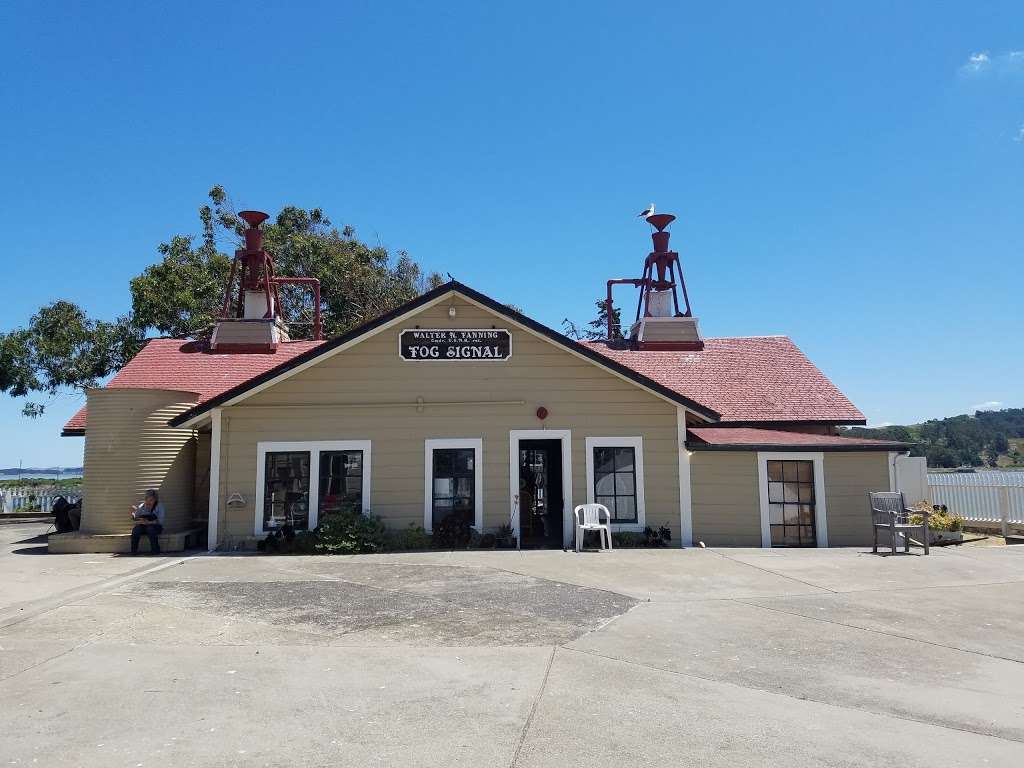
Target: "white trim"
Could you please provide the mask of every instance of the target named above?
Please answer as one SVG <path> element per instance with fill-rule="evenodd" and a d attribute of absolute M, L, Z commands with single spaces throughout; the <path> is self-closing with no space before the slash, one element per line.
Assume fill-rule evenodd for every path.
<path fill-rule="evenodd" d="M 324 451 L 359 450 L 363 452 L 362 467 L 362 510 L 364 515 L 369 514 L 371 510 L 371 440 L 344 440 L 342 441 L 305 441 L 257 442 L 257 462 L 255 504 L 255 520 L 254 531 L 256 535 L 263 535 L 268 532 L 263 529 L 263 515 L 265 479 L 266 454 L 270 452 L 305 451 L 310 453 L 309 501 L 309 516 L 308 527 L 310 531 L 318 524 L 319 484 L 319 454 Z"/>
<path fill-rule="evenodd" d="M 343 344 L 317 355 L 312 359 L 285 371 L 271 379 L 243 392 L 220 405 L 224 407 L 235 405 L 345 350 L 403 322 L 411 315 L 432 307 L 449 299 L 452 295 L 456 295 L 468 303 L 500 318 L 505 322 L 540 339 L 625 381 L 674 406 L 680 405 L 678 402 L 582 354 L 567 346 L 558 343 L 509 317 L 504 315 L 460 292 L 455 288 L 424 304 L 414 308 Z M 208 415 L 204 412 L 182 423 L 181 427 L 193 427 Z M 713 419 L 691 410 L 705 422 L 712 423 Z"/>
<path fill-rule="evenodd" d="M 614 436 L 610 437 L 585 437 L 587 498 L 588 503 L 595 503 L 594 472 L 594 449 L 602 447 L 630 447 L 634 449 L 635 463 L 635 478 L 636 482 L 635 493 L 637 512 L 637 521 L 633 523 L 618 523 L 611 521 L 612 529 L 620 531 L 635 531 L 642 532 L 646 524 L 644 480 L 643 438 L 639 436 Z"/>
<path fill-rule="evenodd" d="M 888 459 L 889 491 L 893 492 L 898 491 L 897 484 L 895 464 L 898 454 L 897 452 L 888 452 Z"/>
<path fill-rule="evenodd" d="M 215 408 L 210 412 L 211 420 L 210 458 L 208 509 L 208 550 L 213 552 L 217 548 L 219 536 L 220 465 L 222 431 L 222 412 L 220 408 Z"/>
<path fill-rule="evenodd" d="M 519 441 L 524 440 L 560 440 L 561 444 L 563 519 L 563 547 L 569 547 L 573 541 L 574 526 L 572 487 L 571 430 L 563 429 L 514 429 L 509 431 L 509 478 L 510 500 L 510 518 L 519 546 L 521 546 L 521 526 L 518 502 L 519 490 Z"/>
<path fill-rule="evenodd" d="M 757 462 L 762 542 L 762 547 L 771 548 L 771 536 L 768 499 L 767 460 L 808 460 L 813 462 L 815 489 L 815 525 L 817 546 L 821 548 L 828 547 L 827 515 L 824 472 L 824 452 L 757 452 Z"/>
<path fill-rule="evenodd" d="M 424 529 L 428 532 L 432 532 L 433 476 L 433 451 L 439 449 L 465 449 L 470 448 L 474 450 L 474 528 L 481 531 L 483 524 L 483 471 L 482 438 L 432 438 L 424 440 Z"/>
<path fill-rule="evenodd" d="M 692 546 L 693 542 L 691 467 L 690 466 L 691 454 L 686 443 L 686 409 L 680 405 L 677 409 L 678 466 L 680 505 L 680 536 L 681 546 L 686 547 Z"/>

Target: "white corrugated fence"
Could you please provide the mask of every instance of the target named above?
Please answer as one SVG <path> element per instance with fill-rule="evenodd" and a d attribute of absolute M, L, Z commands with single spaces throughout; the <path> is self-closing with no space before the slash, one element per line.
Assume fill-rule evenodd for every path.
<path fill-rule="evenodd" d="M 972 473 L 945 473 L 931 472 L 927 475 L 930 500 L 934 505 L 945 505 L 950 511 L 969 521 L 1002 523 L 1004 527 L 1008 524 L 1024 525 L 1024 472 L 998 471 L 984 471 Z"/>

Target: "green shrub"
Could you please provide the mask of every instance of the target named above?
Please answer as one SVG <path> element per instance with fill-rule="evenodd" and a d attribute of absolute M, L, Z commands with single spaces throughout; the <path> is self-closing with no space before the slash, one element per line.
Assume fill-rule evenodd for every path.
<path fill-rule="evenodd" d="M 668 546 L 672 540 L 671 531 L 667 526 L 662 526 L 656 531 L 648 526 L 641 532 L 619 531 L 612 534 L 613 547 L 630 548 L 659 548 Z"/>
<path fill-rule="evenodd" d="M 314 532 L 304 531 L 296 531 L 288 525 L 283 528 L 269 533 L 266 539 L 258 543 L 257 547 L 258 551 L 270 554 L 313 554 L 316 541 L 316 536 Z"/>
<path fill-rule="evenodd" d="M 364 515 L 357 512 L 346 511 L 327 514 L 320 522 L 314 532 L 316 538 L 315 549 L 319 553 L 338 554 L 357 554 L 378 552 L 383 551 L 386 545 L 388 531 L 382 520 L 371 514 Z"/>
<path fill-rule="evenodd" d="M 926 502 L 922 502 L 911 507 L 912 511 L 918 512 L 918 514 L 913 514 L 910 519 L 913 524 L 918 525 L 923 523 L 923 515 L 919 513 L 925 510 L 929 511 L 928 525 L 931 530 L 955 532 L 963 531 L 963 518 L 951 513 L 945 505 L 930 505 Z"/>
<path fill-rule="evenodd" d="M 475 531 L 467 519 L 461 513 L 451 513 L 441 520 L 433 532 L 432 543 L 435 548 L 444 549 L 465 549 L 470 545 Z"/>
<path fill-rule="evenodd" d="M 614 548 L 642 548 L 648 546 L 645 534 L 639 532 L 625 531 L 612 532 L 612 540 Z"/>
<path fill-rule="evenodd" d="M 390 551 L 398 551 L 421 550 L 429 549 L 431 545 L 431 535 L 424 530 L 422 526 L 411 523 L 406 529 L 398 530 L 388 529 L 385 536 L 385 550 Z"/>

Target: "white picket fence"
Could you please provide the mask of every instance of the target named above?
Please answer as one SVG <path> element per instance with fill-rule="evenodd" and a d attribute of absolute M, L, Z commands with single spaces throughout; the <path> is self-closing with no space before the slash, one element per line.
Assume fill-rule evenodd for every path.
<path fill-rule="evenodd" d="M 81 488 L 33 487 L 26 486 L 5 488 L 0 491 L 0 514 L 12 514 L 37 509 L 44 512 L 50 512 L 58 497 L 63 496 L 70 502 L 75 502 L 81 498 Z"/>
<path fill-rule="evenodd" d="M 952 512 L 968 521 L 1000 523 L 1005 530 L 1008 525 L 1024 525 L 1024 472 L 1006 472 L 993 471 L 970 473 L 928 473 L 928 486 L 931 503 L 937 505 L 944 505 Z"/>

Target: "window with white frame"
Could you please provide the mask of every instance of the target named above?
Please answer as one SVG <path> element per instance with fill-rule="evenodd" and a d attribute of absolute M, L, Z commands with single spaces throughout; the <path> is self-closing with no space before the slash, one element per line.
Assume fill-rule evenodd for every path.
<path fill-rule="evenodd" d="M 457 516 L 478 529 L 482 526 L 482 438 L 441 438 L 425 440 L 424 529 L 432 530 L 448 517 Z"/>
<path fill-rule="evenodd" d="M 255 533 L 259 534 L 288 527 L 298 530 L 308 530 L 316 527 L 320 517 L 331 513 L 346 512 L 368 513 L 370 508 L 370 441 L 314 441 L 310 442 L 258 442 Z"/>
<path fill-rule="evenodd" d="M 586 437 L 588 502 L 602 504 L 609 510 L 612 524 L 622 529 L 633 529 L 642 530 L 645 524 L 643 446 L 641 437 Z"/>

